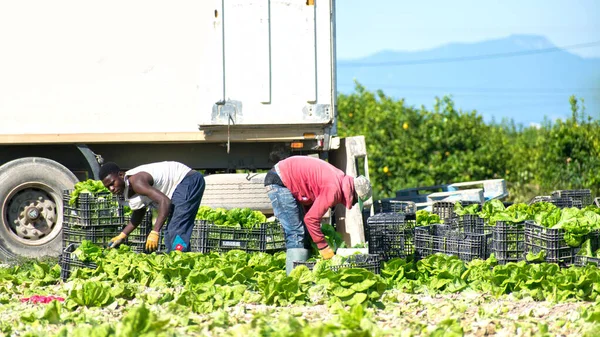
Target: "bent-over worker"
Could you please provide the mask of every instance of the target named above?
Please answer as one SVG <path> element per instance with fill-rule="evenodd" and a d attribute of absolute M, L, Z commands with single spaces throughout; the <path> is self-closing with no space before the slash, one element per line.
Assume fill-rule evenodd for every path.
<path fill-rule="evenodd" d="M 280 161 L 267 173 L 264 183 L 276 217 L 282 224 L 286 240 L 286 271 L 288 275 L 292 270 L 294 261 L 305 261 L 309 258 L 310 238 L 317 246 L 321 255 L 325 260 L 334 257 L 334 251 L 329 247 L 321 230 L 321 220 L 328 210 L 338 204 L 342 204 L 349 209 L 359 202 L 361 206 L 363 202 L 370 198 L 372 193 L 370 182 L 363 176 L 355 177 L 349 176 L 326 161 L 316 158 L 305 156 L 292 156 Z"/>
<path fill-rule="evenodd" d="M 159 234 L 163 226 L 169 221 L 164 233 L 164 241 L 167 253 L 173 250 L 184 251 L 189 251 L 191 235 L 195 220 L 205 188 L 205 181 L 203 175 L 181 163 L 172 161 L 164 161 L 142 165 L 122 173 L 117 164 L 111 162 L 103 164 L 100 170 L 100 177 L 105 187 L 109 189 L 112 194 L 123 195 L 133 211 L 129 222 L 118 236 L 111 239 L 110 247 L 114 247 L 124 242 L 128 235 L 141 223 L 148 207 L 153 206 L 159 211 L 153 228 L 146 241 L 146 251 L 155 251 L 158 247 Z"/>

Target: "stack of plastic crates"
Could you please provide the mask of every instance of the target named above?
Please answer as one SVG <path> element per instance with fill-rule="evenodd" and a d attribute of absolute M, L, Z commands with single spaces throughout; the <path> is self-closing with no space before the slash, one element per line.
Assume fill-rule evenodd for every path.
<path fill-rule="evenodd" d="M 448 219 L 445 224 L 436 224 L 425 226 L 415 228 L 415 254 L 417 258 L 423 258 L 438 253 L 457 256 L 464 261 L 470 261 L 474 259 L 484 259 L 488 258 L 491 252 L 492 236 L 492 229 L 484 224 L 483 219 L 475 215 L 466 215 L 456 218 Z"/>
<path fill-rule="evenodd" d="M 260 252 L 273 253 L 285 250 L 285 236 L 282 227 L 278 221 L 262 223 L 252 228 L 244 228 L 220 226 L 203 221 L 197 221 L 192 233 L 190 244 L 191 251 L 204 253 L 215 252 L 224 252 L 235 249 L 247 252 Z"/>
<path fill-rule="evenodd" d="M 102 193 L 94 195 L 86 193 L 81 193 L 73 205 L 69 204 L 71 192 L 69 189 L 63 192 L 63 247 L 67 247 L 71 244 L 79 245 L 84 240 L 88 240 L 97 245 L 102 246 L 107 246 L 110 241 L 110 239 L 118 235 L 126 224 L 126 219 L 124 215 L 123 207 L 119 201 L 118 197 L 109 193 Z"/>
<path fill-rule="evenodd" d="M 381 260 L 379 256 L 374 254 L 358 254 L 348 256 L 344 263 L 339 265 L 332 266 L 328 266 L 328 270 L 329 269 L 336 272 L 342 269 L 355 268 L 362 268 L 372 272 L 376 274 L 380 273 Z M 307 262 L 293 261 L 293 267 L 295 268 L 301 265 L 305 265 L 308 269 L 312 270 L 316 264 L 316 262 Z"/>
<path fill-rule="evenodd" d="M 442 221 L 448 219 L 455 218 L 458 216 L 454 212 L 455 202 L 447 201 L 437 201 L 432 204 L 432 209 L 431 213 L 438 215 Z M 466 206 L 476 204 L 481 205 L 478 201 L 458 201 L 462 206 Z"/>
<path fill-rule="evenodd" d="M 78 259 L 73 253 L 79 245 L 71 244 L 66 247 L 62 253 L 59 258 L 59 262 L 61 269 L 61 280 L 66 281 L 76 269 L 82 268 L 97 269 L 97 264 L 90 262 L 83 262 Z"/>
<path fill-rule="evenodd" d="M 583 208 L 587 206 L 592 205 L 593 199 L 591 194 L 591 190 L 587 189 L 582 189 L 578 190 L 557 190 L 552 192 L 551 195 L 556 201 L 558 201 L 566 206 L 562 206 L 557 204 L 557 206 L 562 208 L 567 207 L 572 207 Z"/>
<path fill-rule="evenodd" d="M 497 221 L 495 226 L 493 226 L 493 239 L 492 250 L 499 264 L 505 264 L 509 262 L 517 262 L 524 259 L 525 245 L 525 222 L 513 223 L 514 222 Z"/>
<path fill-rule="evenodd" d="M 548 228 L 538 225 L 533 221 L 525 221 L 525 250 L 524 254 L 530 253 L 535 254 L 545 251 L 545 261 L 551 263 L 556 263 L 565 266 L 575 263 L 575 258 L 581 247 L 572 247 L 567 244 L 564 238 L 565 231 L 561 229 Z M 592 231 L 583 241 L 589 238 L 593 252 L 598 249 L 600 241 L 600 233 L 597 231 Z"/>
<path fill-rule="evenodd" d="M 552 192 L 550 196 L 537 196 L 533 198 L 529 203 L 530 205 L 536 202 L 547 202 L 551 203 L 560 208 L 568 208 L 575 207 L 580 209 L 592 204 L 594 201 L 592 197 L 590 189 L 583 189 L 581 190 L 557 190 Z"/>
<path fill-rule="evenodd" d="M 382 260 L 386 261 L 390 259 L 398 257 L 405 258 L 414 253 L 414 232 L 415 222 L 411 220 L 406 220 L 405 214 L 397 213 L 380 213 L 368 218 L 366 229 L 366 235 L 368 246 L 369 254 L 373 254 L 379 256 Z"/>
<path fill-rule="evenodd" d="M 99 246 L 107 247 L 113 237 L 117 236 L 122 231 L 130 218 L 124 215 L 123 200 L 117 196 L 110 193 L 101 193 L 93 195 L 86 193 L 81 193 L 73 205 L 69 204 L 71 191 L 66 189 L 63 193 L 63 247 L 67 247 L 71 244 L 79 245 L 84 240 L 88 240 Z M 132 251 L 140 253 L 145 251 L 145 243 L 148 235 L 152 229 L 152 216 L 150 211 L 148 211 L 142 222 L 128 237 L 124 243 L 131 246 Z"/>

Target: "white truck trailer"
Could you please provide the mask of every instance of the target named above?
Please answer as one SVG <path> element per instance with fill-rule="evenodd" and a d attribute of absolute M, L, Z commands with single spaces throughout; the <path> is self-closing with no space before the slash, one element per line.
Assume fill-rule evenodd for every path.
<path fill-rule="evenodd" d="M 364 137 L 336 138 L 335 33 L 335 0 L 137 0 L 96 2 L 76 0 L 0 1 L 0 257 L 57 255 L 61 248 L 62 210 L 62 191 L 87 178 L 98 178 L 99 158 L 116 162 L 124 169 L 145 163 L 164 160 L 176 160 L 208 173 L 203 205 L 229 207 L 250 207 L 267 211 L 270 207 L 259 172 L 272 166 L 269 155 L 273 150 L 291 154 L 317 155 L 334 163 L 349 174 L 368 174 Z M 357 208 L 347 213 L 340 208 L 336 213 L 338 227 L 350 244 L 363 241 L 362 218 Z"/>

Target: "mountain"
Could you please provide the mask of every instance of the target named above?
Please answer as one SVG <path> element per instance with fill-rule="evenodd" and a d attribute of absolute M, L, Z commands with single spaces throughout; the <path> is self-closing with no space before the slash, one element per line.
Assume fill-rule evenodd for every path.
<path fill-rule="evenodd" d="M 488 122 L 493 118 L 497 121 L 507 118 L 525 126 L 535 123 L 541 123 L 545 117 L 552 119 L 566 118 L 571 115 L 569 96 L 573 94 L 585 100 L 586 114 L 600 118 L 600 58 L 583 58 L 564 50 L 558 49 L 543 36 L 513 35 L 505 38 L 472 43 L 453 43 L 428 50 L 414 52 L 392 51 L 386 50 L 360 59 L 338 60 L 337 79 L 339 93 L 353 93 L 355 79 L 371 91 L 381 89 L 386 95 L 398 98 L 404 98 L 409 105 L 431 107 L 436 96 L 452 95 L 457 108 L 464 110 L 477 110 Z"/>

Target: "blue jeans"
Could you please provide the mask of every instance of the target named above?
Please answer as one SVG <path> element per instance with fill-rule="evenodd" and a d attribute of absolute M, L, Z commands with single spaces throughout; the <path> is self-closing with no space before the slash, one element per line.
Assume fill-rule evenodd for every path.
<path fill-rule="evenodd" d="M 280 222 L 284 230 L 286 242 L 286 248 L 300 248 L 311 249 L 311 243 L 309 234 L 303 220 L 304 216 L 304 210 L 302 205 L 298 203 L 289 190 L 285 187 L 274 184 L 266 186 L 268 196 L 271 202 L 275 216 Z"/>
<path fill-rule="evenodd" d="M 177 186 L 171 199 L 172 203 L 167 225 L 164 232 L 164 241 L 167 253 L 174 250 L 190 251 L 190 241 L 192 232 L 195 222 L 195 217 L 198 211 L 205 187 L 205 180 L 201 173 L 194 171 L 193 173 L 185 177 Z"/>

